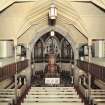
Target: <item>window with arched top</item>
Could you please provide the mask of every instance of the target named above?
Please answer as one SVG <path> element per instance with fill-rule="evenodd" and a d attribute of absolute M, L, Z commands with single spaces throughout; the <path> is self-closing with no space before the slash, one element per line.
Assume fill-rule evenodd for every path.
<path fill-rule="evenodd" d="M 53 53 L 58 54 L 60 49 L 59 48 L 58 43 L 55 37 L 48 37 L 48 39 L 46 39 L 45 44 L 46 46 L 44 52 L 46 54 Z"/>
<path fill-rule="evenodd" d="M 42 40 L 39 39 L 36 43 L 34 47 L 34 53 L 35 61 L 39 62 L 43 60 L 43 44 Z"/>
<path fill-rule="evenodd" d="M 71 54 L 73 54 L 72 49 L 70 44 L 66 39 L 62 39 L 61 44 L 61 57 L 62 61 L 66 61 L 69 62 L 73 55 Z"/>

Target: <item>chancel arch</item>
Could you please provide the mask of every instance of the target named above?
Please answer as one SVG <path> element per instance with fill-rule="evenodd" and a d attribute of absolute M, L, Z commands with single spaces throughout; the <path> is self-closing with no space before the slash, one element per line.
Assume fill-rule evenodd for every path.
<path fill-rule="evenodd" d="M 59 33 L 55 31 L 54 32 L 54 36 L 51 36 L 51 31 L 50 31 L 46 33 L 39 38 L 33 45 L 31 56 L 32 58 L 32 65 L 34 65 L 33 72 L 32 70 L 33 78 L 38 78 L 38 75 L 37 77 L 38 73 L 38 72 L 42 72 L 43 75 L 41 76 L 39 76 L 41 78 L 40 81 L 42 81 L 42 80 L 47 78 L 48 77 L 54 77 L 58 78 L 58 76 L 60 80 L 65 82 L 66 85 L 65 79 L 64 79 L 67 75 L 68 80 L 67 80 L 68 82 L 66 83 L 71 82 L 71 78 L 73 75 L 73 71 L 71 69 L 72 67 L 71 63 L 74 64 L 74 54 L 73 49 L 71 45 L 71 43 L 69 43 L 68 39 L 67 39 L 62 35 Z M 61 75 L 65 75 L 64 77 Z"/>
<path fill-rule="evenodd" d="M 68 41 L 71 45 L 74 53 L 74 58 L 75 60 L 76 58 L 75 57 L 78 57 L 76 56 L 75 55 L 76 54 L 76 50 L 77 44 L 76 43 L 71 36 L 72 36 L 72 33 L 68 32 L 67 30 L 60 26 L 57 26 L 53 29 L 60 34 L 68 40 Z M 47 27 L 43 29 L 42 30 L 37 32 L 36 34 L 35 32 L 35 35 L 31 41 L 30 43 L 31 51 L 32 52 L 34 44 L 36 43 L 39 38 L 40 40 L 40 37 L 49 32 L 50 30 L 51 32 L 51 28 Z"/>

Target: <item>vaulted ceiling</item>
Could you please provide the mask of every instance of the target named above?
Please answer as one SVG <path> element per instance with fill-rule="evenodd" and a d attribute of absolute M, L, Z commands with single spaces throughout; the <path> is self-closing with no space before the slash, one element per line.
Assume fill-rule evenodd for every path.
<path fill-rule="evenodd" d="M 48 24 L 48 12 L 52 1 L 54 1 L 57 8 L 58 13 L 57 20 L 55 27 L 63 27 L 67 34 L 71 35 L 71 36 L 76 43 L 87 42 L 87 39 L 101 39 L 105 38 L 105 1 L 103 0 L 89 0 L 91 1 L 85 0 L 0 0 L 0 39 L 12 39 L 17 40 L 18 37 L 18 41 L 26 43 L 30 42 L 37 32 L 39 32 L 45 28 L 51 28 Z"/>

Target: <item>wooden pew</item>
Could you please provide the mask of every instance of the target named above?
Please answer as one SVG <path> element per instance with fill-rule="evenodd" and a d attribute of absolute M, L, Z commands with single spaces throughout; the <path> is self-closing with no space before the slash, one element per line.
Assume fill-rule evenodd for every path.
<path fill-rule="evenodd" d="M 62 101 L 67 102 L 81 102 L 81 99 L 79 98 L 46 98 L 48 99 L 44 98 L 40 98 L 42 99 L 38 98 L 34 99 L 35 98 L 28 98 L 30 99 L 27 98 L 23 100 L 25 101 L 23 102 L 31 103 L 29 102 L 33 102 L 33 103 L 38 101 L 41 102 L 64 102 Z"/>
<path fill-rule="evenodd" d="M 0 89 L 0 102 L 1 104 L 0 105 L 5 104 L 3 105 L 7 104 L 6 105 L 12 104 L 11 105 L 15 102 L 16 102 L 15 91 L 14 89 Z"/>
<path fill-rule="evenodd" d="M 78 99 L 80 98 L 78 97 L 49 97 L 51 96 L 45 97 L 32 97 L 29 96 L 25 98 L 28 99 L 75 99 L 73 98 Z"/>
<path fill-rule="evenodd" d="M 95 98 L 98 97 L 96 98 L 105 97 L 105 95 L 96 95 L 92 94 L 91 97 Z"/>
<path fill-rule="evenodd" d="M 58 88 L 56 89 L 60 88 L 60 89 L 64 88 L 68 89 L 66 88 L 75 88 L 72 86 L 66 87 L 62 86 L 59 86 L 55 87 L 50 87 L 53 88 Z M 48 86 L 43 87 L 37 86 L 38 87 L 34 86 L 31 86 L 31 88 L 51 88 Z"/>
<path fill-rule="evenodd" d="M 0 105 L 11 105 L 7 102 L 0 102 Z"/>
<path fill-rule="evenodd" d="M 105 98 L 105 95 L 91 95 L 90 97 L 91 99 L 98 98 Z"/>
<path fill-rule="evenodd" d="M 49 91 L 47 92 L 51 91 L 55 92 L 53 91 L 64 92 L 68 92 L 77 91 L 74 89 L 66 90 L 62 90 L 50 89 L 46 90 L 48 89 L 45 90 L 45 89 L 38 90 L 40 89 L 30 89 L 30 91 L 32 91 L 39 92 L 37 91 L 42 92 L 44 92 Z"/>
<path fill-rule="evenodd" d="M 84 103 L 78 102 L 69 102 L 71 103 L 62 102 L 56 103 L 58 102 L 52 103 L 40 103 L 36 102 L 38 103 L 21 103 L 21 105 L 55 105 L 53 104 L 58 105 L 84 105 Z"/>
<path fill-rule="evenodd" d="M 73 87 L 31 87 L 31 89 L 39 89 L 37 90 L 41 89 L 50 90 L 54 89 L 59 90 L 70 90 L 75 88 Z"/>
<path fill-rule="evenodd" d="M 78 98 L 80 96 L 76 95 L 26 95 L 26 98 L 30 98 L 33 97 L 31 98 L 35 97 L 39 97 L 39 98 L 43 97 L 47 98 L 52 97 L 73 97 Z"/>
<path fill-rule="evenodd" d="M 102 98 L 97 98 L 99 99 L 95 98 L 93 100 L 93 104 L 97 104 L 96 105 L 99 103 L 105 103 L 105 97 L 104 99 Z"/>
<path fill-rule="evenodd" d="M 97 95 L 95 94 L 101 95 L 99 94 L 104 95 L 105 94 L 105 90 L 103 89 L 91 89 L 91 94 L 93 95 Z M 86 99 L 88 96 L 88 89 L 87 89 L 83 86 L 80 84 L 79 86 L 80 90 L 85 97 Z"/>
<path fill-rule="evenodd" d="M 105 90 L 101 89 L 92 89 L 91 92 L 105 92 Z"/>
<path fill-rule="evenodd" d="M 11 84 L 8 88 L 9 89 L 13 89 L 14 86 L 15 88 L 15 83 Z"/>
<path fill-rule="evenodd" d="M 3 94 L 1 96 L 0 94 L 0 98 L 11 98 L 15 99 L 15 95 L 11 95 L 7 94 L 9 95 Z"/>
<path fill-rule="evenodd" d="M 76 90 L 73 88 L 66 88 L 68 89 L 64 88 L 65 89 L 61 88 L 32 88 L 30 89 L 39 90 L 64 90 L 62 91 L 67 90 Z"/>
<path fill-rule="evenodd" d="M 71 93 L 63 93 L 65 92 L 59 93 L 52 93 L 54 92 L 50 93 L 40 93 L 28 92 L 28 95 L 77 95 L 76 91 L 75 93 L 71 92 L 73 93 L 69 92 Z"/>
<path fill-rule="evenodd" d="M 13 89 L 0 89 L 0 92 L 12 92 L 16 90 Z"/>
<path fill-rule="evenodd" d="M 0 92 L 0 95 L 14 95 L 16 93 L 14 92 Z"/>
<path fill-rule="evenodd" d="M 11 105 L 16 102 L 15 91 L 14 89 L 0 89 L 0 105 L 3 105 L 1 104 L 6 105 L 10 105 L 11 103 Z M 22 94 L 24 90 L 25 92 L 26 86 L 27 85 L 24 85 L 19 89 L 17 89 L 17 95 L 19 98 Z"/>
<path fill-rule="evenodd" d="M 24 103 L 20 104 L 23 105 L 55 105 L 53 104 L 58 105 L 84 105 L 84 103 L 82 103 L 80 97 L 79 99 L 79 95 L 77 95 L 77 93 L 74 88 L 75 87 L 32 87 L 28 93 L 28 96 L 27 94 L 25 100 L 24 98 Z"/>
<path fill-rule="evenodd" d="M 105 102 L 103 103 L 98 102 L 97 105 L 105 105 Z"/>
<path fill-rule="evenodd" d="M 98 93 L 103 94 L 101 93 L 105 94 L 105 91 L 91 91 L 91 94 L 95 94 L 93 93 L 100 94 Z"/>
<path fill-rule="evenodd" d="M 55 94 L 53 93 L 58 94 L 66 94 L 73 93 L 71 94 L 75 93 L 73 94 L 77 93 L 76 94 L 78 93 L 75 91 L 68 92 L 56 91 L 44 91 L 46 92 L 42 91 L 41 92 L 35 91 L 29 91 L 29 93 L 30 93 L 43 94 L 51 94 L 49 93 L 53 94 L 51 93 Z"/>
<path fill-rule="evenodd" d="M 4 102 L 9 104 L 13 104 L 13 99 L 11 98 L 0 98 L 0 102 Z"/>
<path fill-rule="evenodd" d="M 95 92 L 97 91 L 94 92 L 92 91 L 90 96 L 89 97 L 90 101 L 94 104 L 97 104 L 99 102 L 104 102 L 105 100 L 105 93 L 101 91 L 102 92 L 99 91 Z"/>
<path fill-rule="evenodd" d="M 15 89 L 0 89 L 0 95 L 15 95 Z M 17 89 L 18 98 L 19 97 L 22 95 L 26 88 L 26 85 L 22 85 L 20 89 Z"/>
<path fill-rule="evenodd" d="M 100 90 L 97 91 L 91 90 L 91 95 L 103 95 L 101 96 L 105 95 L 105 92 L 103 91 L 98 91 Z M 85 98 L 89 97 L 88 96 L 88 90 L 86 88 L 85 93 Z"/>
<path fill-rule="evenodd" d="M 91 95 L 105 95 L 105 93 L 103 92 L 95 92 L 91 93 Z"/>
<path fill-rule="evenodd" d="M 7 86 L 6 89 L 13 89 L 11 88 L 15 86 L 15 82 L 13 82 Z"/>

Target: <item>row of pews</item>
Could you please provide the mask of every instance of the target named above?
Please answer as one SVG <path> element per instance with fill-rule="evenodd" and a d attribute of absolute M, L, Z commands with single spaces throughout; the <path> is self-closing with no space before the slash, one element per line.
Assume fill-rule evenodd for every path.
<path fill-rule="evenodd" d="M 91 89 L 89 92 L 88 89 L 86 89 L 83 85 L 79 85 L 80 90 L 84 96 L 86 100 L 87 100 L 93 105 L 105 105 L 105 90 L 103 89 Z"/>
<path fill-rule="evenodd" d="M 12 105 L 16 104 L 17 100 L 22 97 L 22 96 L 25 91 L 27 86 L 24 84 L 25 85 L 20 85 L 18 84 L 17 88 L 18 88 L 16 93 L 15 88 L 11 89 L 0 89 L 0 105 Z M 17 96 L 16 98 L 16 94 L 17 92 Z"/>
<path fill-rule="evenodd" d="M 26 84 L 26 77 L 23 77 L 21 76 L 17 78 L 17 88 L 21 88 L 22 86 L 22 85 Z M 15 88 L 15 81 L 14 80 L 10 80 L 12 81 L 4 88 L 7 89 L 11 89 Z M 14 79 L 14 78 L 13 77 L 13 79 Z"/>
<path fill-rule="evenodd" d="M 59 105 L 84 105 L 84 104 L 74 88 L 75 87 L 31 87 L 31 88 L 26 96 L 26 98 L 25 98 L 23 103 L 20 104 L 22 105 L 54 105 L 52 104 Z"/>

